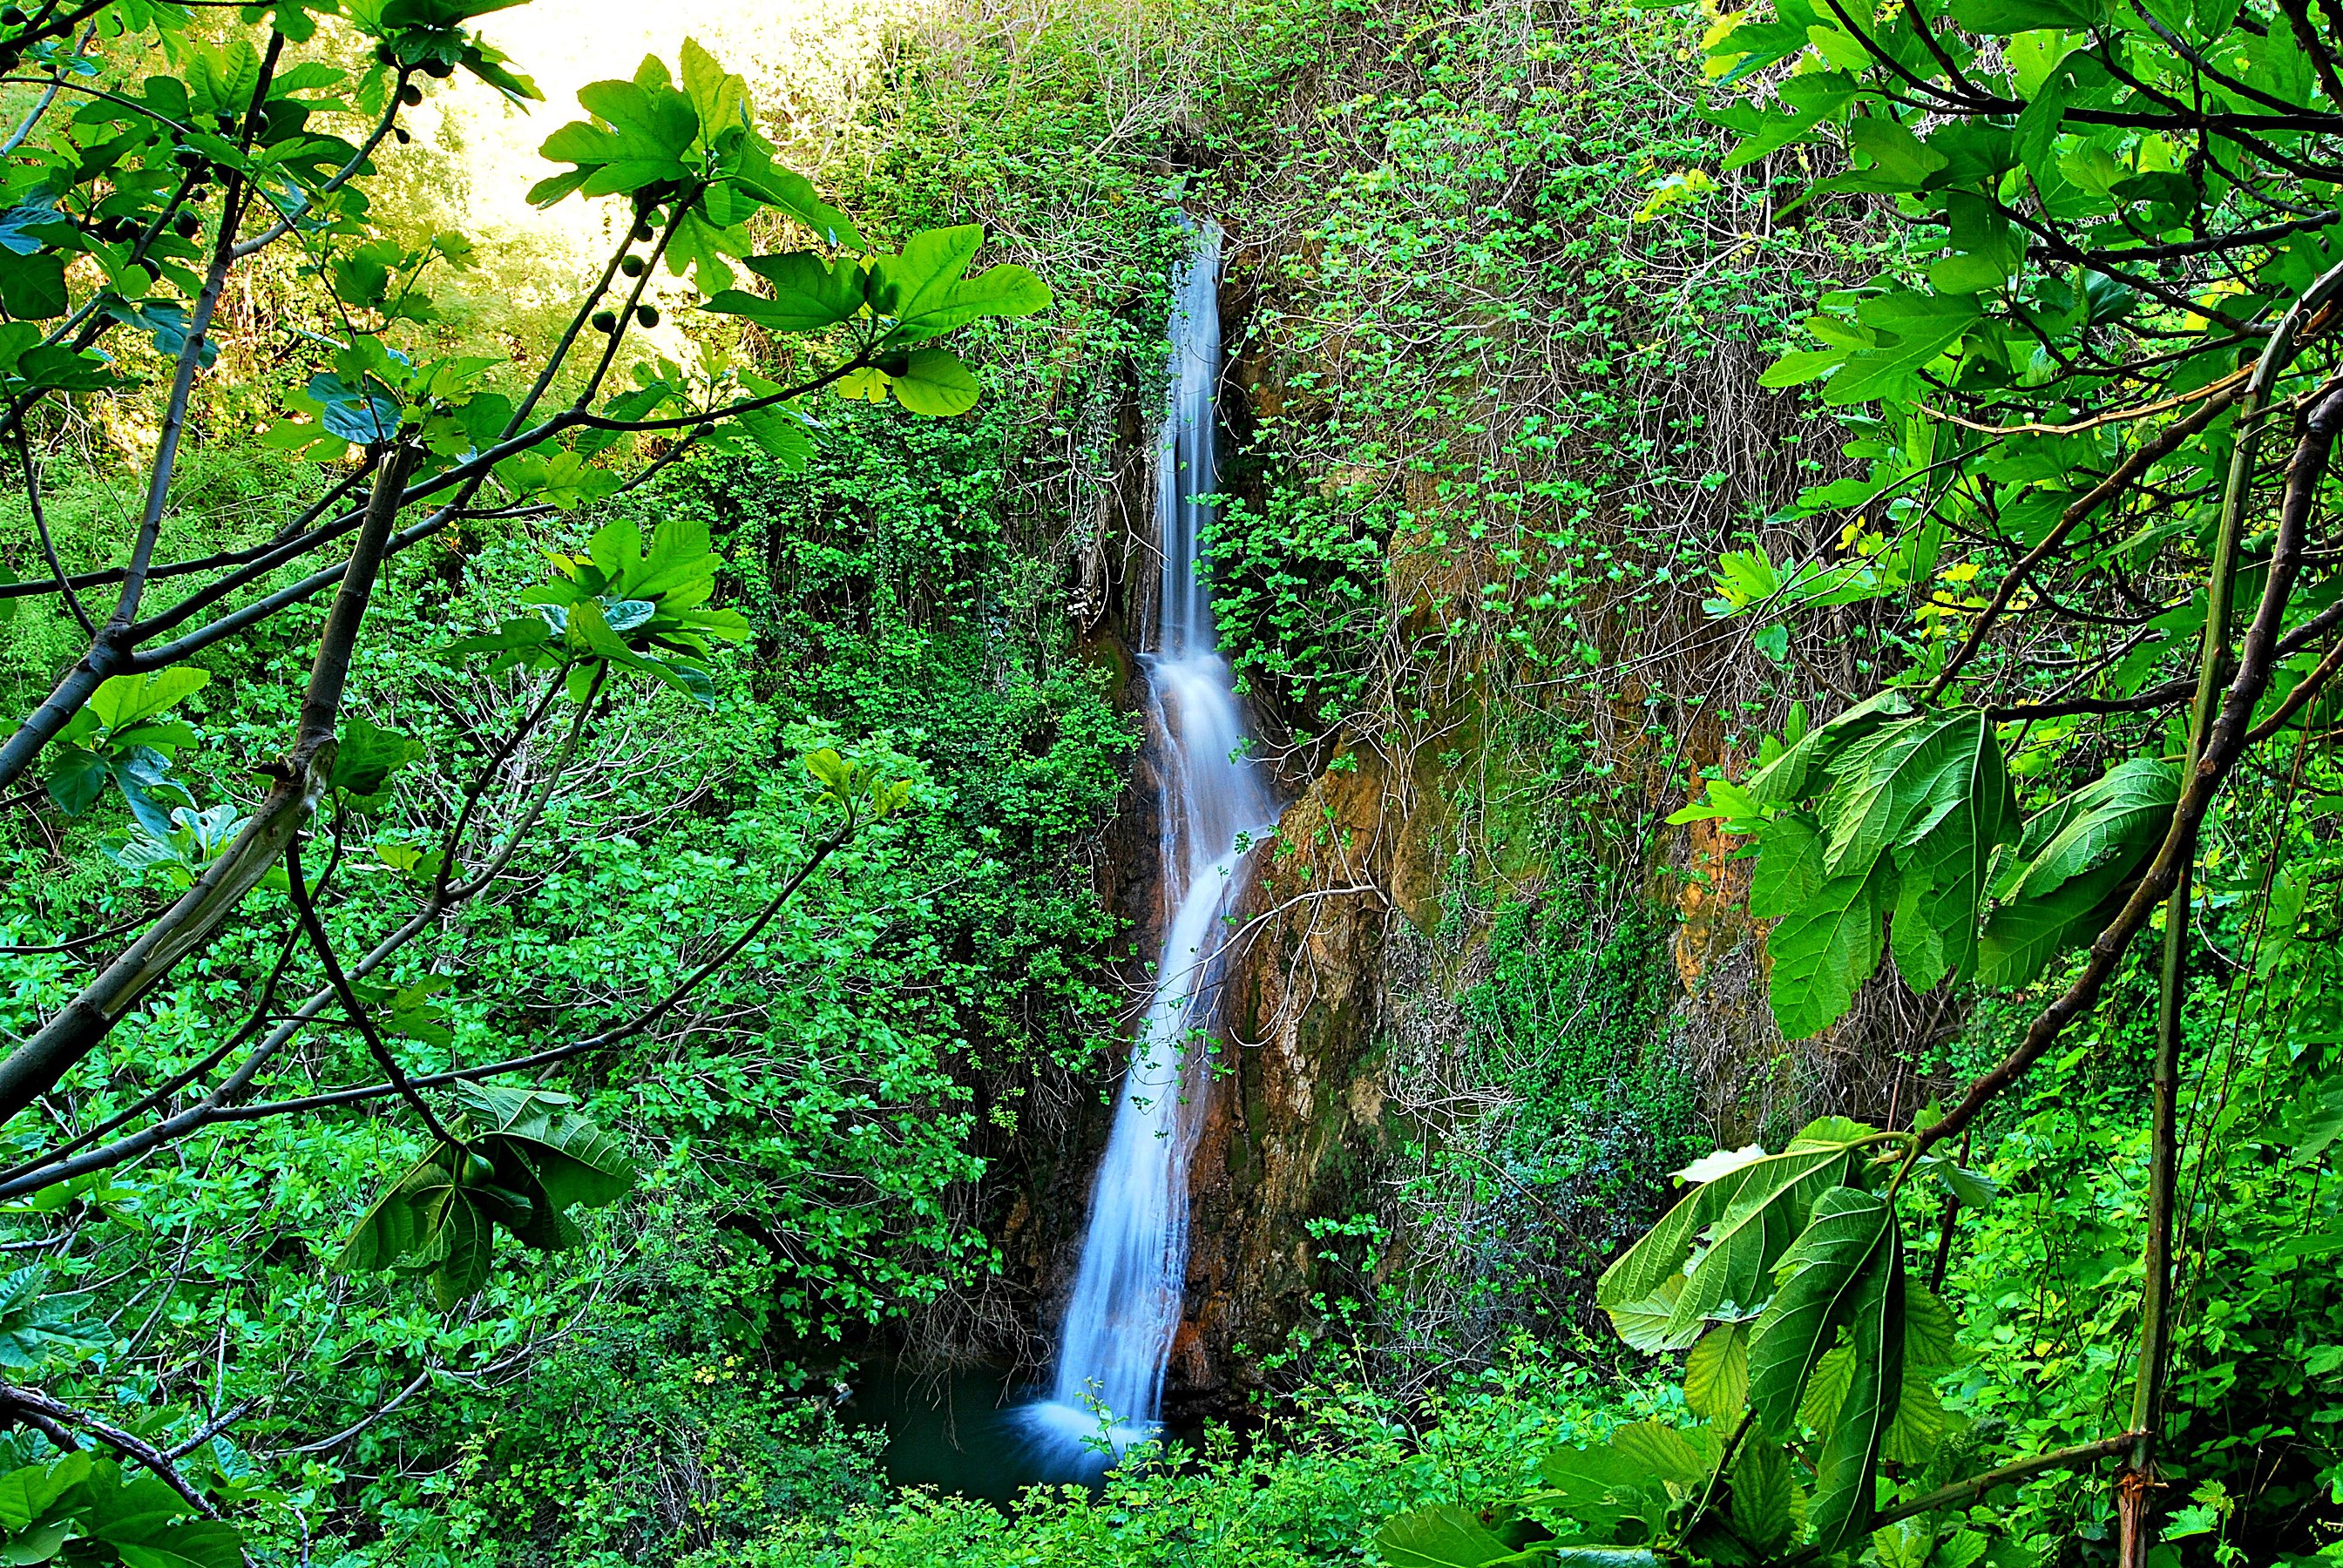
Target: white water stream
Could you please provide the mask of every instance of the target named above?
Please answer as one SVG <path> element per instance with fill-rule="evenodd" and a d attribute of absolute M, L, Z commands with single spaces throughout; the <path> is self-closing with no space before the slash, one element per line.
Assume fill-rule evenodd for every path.
<path fill-rule="evenodd" d="M 1216 296 L 1222 234 L 1210 223 L 1200 226 L 1196 253 L 1175 279 L 1171 395 L 1158 453 L 1156 517 L 1161 550 L 1161 610 L 1152 645 L 1143 661 L 1165 763 L 1161 773 L 1159 877 L 1171 918 L 1157 961 L 1155 991 L 1136 1040 L 1094 1186 L 1076 1281 L 1064 1314 L 1051 1397 L 1025 1408 L 1025 1426 L 1068 1460 L 1096 1450 L 1102 1433 L 1113 1452 L 1154 1433 L 1168 1362 L 1182 1311 L 1188 1248 L 1188 1175 L 1212 1075 L 1203 1033 L 1214 1023 L 1228 930 L 1224 917 L 1242 884 L 1241 843 L 1274 825 L 1276 803 L 1257 768 L 1241 757 L 1242 722 L 1229 667 L 1217 649 L 1197 538 L 1209 509 L 1192 498 L 1216 488 L 1213 442 L 1221 343 Z"/>

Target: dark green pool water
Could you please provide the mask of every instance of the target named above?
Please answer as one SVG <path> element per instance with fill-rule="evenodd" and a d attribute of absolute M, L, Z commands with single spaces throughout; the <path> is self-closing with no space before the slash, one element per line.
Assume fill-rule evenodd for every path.
<path fill-rule="evenodd" d="M 841 1412 L 850 1424 L 882 1427 L 889 1435 L 882 1461 L 890 1481 L 898 1486 L 919 1486 L 1006 1504 L 1031 1486 L 1072 1484 L 1096 1489 L 1113 1460 L 1108 1452 L 1067 1453 L 1065 1443 L 1036 1432 L 1025 1412 L 1042 1394 L 1031 1380 L 989 1368 L 946 1375 L 916 1375 L 891 1364 L 872 1365 L 855 1380 L 855 1392 Z M 1202 1432 L 1183 1432 L 1175 1424 L 1161 1434 L 1170 1443 L 1193 1448 Z"/>

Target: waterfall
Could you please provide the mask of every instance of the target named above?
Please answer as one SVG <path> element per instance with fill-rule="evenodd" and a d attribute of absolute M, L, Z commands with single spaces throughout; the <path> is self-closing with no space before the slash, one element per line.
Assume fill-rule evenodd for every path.
<path fill-rule="evenodd" d="M 1027 1408 L 1027 1424 L 1064 1454 L 1081 1454 L 1104 1426 L 1114 1452 L 1154 1432 L 1167 1365 L 1182 1310 L 1188 1247 L 1188 1174 L 1212 1074 L 1203 1032 L 1213 1024 L 1227 936 L 1226 915 L 1242 883 L 1243 842 L 1274 824 L 1275 804 L 1256 767 L 1240 755 L 1243 735 L 1231 671 L 1217 649 L 1198 539 L 1208 508 L 1193 498 L 1215 489 L 1214 405 L 1221 349 L 1217 299 L 1221 231 L 1209 222 L 1197 226 L 1197 249 L 1175 278 L 1170 398 L 1159 443 L 1155 514 L 1161 555 L 1160 616 L 1143 663 L 1164 762 L 1160 777 L 1159 877 L 1171 918 L 1157 960 L 1152 998 L 1136 1039 L 1091 1197 L 1089 1221 L 1061 1332 L 1051 1396 Z"/>

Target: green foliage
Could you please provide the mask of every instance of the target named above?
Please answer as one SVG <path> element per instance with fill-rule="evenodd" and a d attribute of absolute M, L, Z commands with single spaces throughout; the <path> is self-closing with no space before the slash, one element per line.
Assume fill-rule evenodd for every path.
<path fill-rule="evenodd" d="M 460 1096 L 479 1124 L 456 1123 L 457 1143 L 443 1144 L 399 1178 L 363 1217 L 332 1266 L 345 1274 L 387 1268 L 427 1277 L 443 1311 L 478 1292 L 490 1275 L 498 1227 L 539 1251 L 568 1251 L 585 1239 L 568 1211 L 577 1207 L 604 1207 L 625 1196 L 635 1175 L 616 1137 L 567 1109 L 571 1098 L 541 1091 L 517 1091 L 467 1083 L 458 1086 Z"/>
<path fill-rule="evenodd" d="M 2161 841 L 2180 790 L 2176 769 L 2159 759 L 2134 759 L 2021 820 L 2000 737 L 1986 715 L 1973 709 L 1916 714 L 1893 689 L 1774 749 L 1744 786 L 1713 780 L 1707 798 L 1674 814 L 1671 822 L 1715 819 L 1755 839 L 1750 912 L 1778 920 L 1769 938 L 1773 1013 L 1786 1037 L 1813 1036 L 1837 1020 L 1891 948 L 1901 977 L 1914 990 L 1928 991 L 1947 978 L 2009 989 L 2031 984 L 2058 953 L 2089 943 L 2110 922 Z"/>
<path fill-rule="evenodd" d="M 611 666 L 649 675 L 708 707 L 713 707 L 714 686 L 705 663 L 712 639 L 737 640 L 748 635 L 748 624 L 736 609 L 704 608 L 714 594 L 719 558 L 709 549 L 706 530 L 685 519 L 661 525 L 646 550 L 640 529 L 631 519 L 620 517 L 597 531 L 583 556 L 547 552 L 557 577 L 521 594 L 522 602 L 539 608 L 538 617 L 505 621 L 493 635 L 460 639 L 443 651 L 454 656 L 496 654 L 488 668 L 493 677 L 517 666 L 563 673 L 573 700 L 583 701 L 600 686 Z"/>
<path fill-rule="evenodd" d="M 775 1522 L 756 1540 L 687 1560 L 691 1568 L 903 1568 L 942 1559 L 970 1568 L 1084 1563 L 1135 1568 L 1173 1561 L 1208 1568 L 1286 1568 L 1356 1559 L 1362 1543 L 1394 1516 L 1418 1505 L 1468 1521 L 1482 1533 L 1521 1534 L 1524 1529 L 1511 1500 L 1539 1483 L 1539 1459 L 1558 1442 L 1586 1442 L 1655 1410 L 1649 1391 L 1616 1384 L 1604 1374 L 1521 1345 L 1484 1372 L 1446 1376 L 1409 1405 L 1364 1384 L 1332 1356 L 1267 1412 L 1272 1423 L 1246 1446 L 1215 1434 L 1199 1450 L 1117 1468 L 1094 1496 L 1076 1488 L 1033 1490 L 1011 1510 L 968 1499 L 915 1491 L 868 1506 Z"/>
<path fill-rule="evenodd" d="M 1385 554 L 1391 533 L 1408 515 L 1365 487 L 1333 495 L 1282 474 L 1264 477 L 1260 504 L 1241 494 L 1225 498 L 1206 526 L 1204 544 L 1212 563 L 1214 618 L 1245 688 L 1310 724 L 1332 729 L 1340 724 L 1366 693 L 1371 650 L 1383 631 Z"/>
<path fill-rule="evenodd" d="M 690 579 L 741 604 L 753 637 L 821 653 L 753 664 L 734 643 L 708 646 L 713 708 L 675 703 L 618 665 L 594 702 L 623 740 L 593 774 L 555 779 L 541 835 L 508 865 L 509 895 L 452 918 L 427 951 L 355 984 L 377 1029 L 411 1074 L 564 1045 L 626 1017 L 628 996 L 679 984 L 851 803 L 870 826 L 838 852 L 837 868 L 661 1031 L 528 1095 L 565 1091 L 639 1171 L 634 1189 L 602 1209 L 535 1201 L 548 1156 L 476 1108 L 462 1135 L 488 1157 L 488 1182 L 583 1243 L 543 1259 L 496 1248 L 476 1293 L 444 1315 L 429 1293 L 334 1278 L 367 1199 L 443 1157 L 397 1121 L 266 1121 L 209 1132 L 116 1191 L 87 1181 L 43 1189 L 25 1223 L 76 1239 L 68 1287 L 161 1272 L 172 1292 L 154 1330 L 60 1386 L 130 1401 L 167 1441 L 195 1418 L 162 1400 L 149 1370 L 209 1339 L 220 1302 L 236 1302 L 227 1400 L 250 1404 L 231 1452 L 309 1441 L 361 1422 L 427 1368 L 427 1389 L 360 1432 L 333 1471 L 275 1474 L 317 1525 L 397 1563 L 628 1560 L 750 1533 L 770 1513 L 871 1494 L 868 1453 L 835 1433 L 804 1391 L 838 1346 L 981 1276 L 991 1251 L 971 1220 L 990 1146 L 1017 1125 L 1021 1084 L 1051 1059 L 1081 1061 L 1107 1030 L 1111 1004 L 1091 978 L 1109 927 L 1073 856 L 1111 809 L 1132 737 L 1060 643 L 1005 638 L 970 610 L 1011 603 L 1030 578 L 997 521 L 997 426 L 902 426 L 858 409 L 802 480 L 750 454 L 695 459 L 612 515 L 483 546 L 471 558 L 399 569 L 374 605 L 380 651 L 362 662 L 342 738 L 350 813 L 333 827 L 345 868 L 316 895 L 338 945 L 371 940 L 373 912 L 434 883 L 432 814 L 486 730 L 559 699 L 559 673 L 447 653 L 447 641 L 492 618 L 490 588 L 534 574 L 576 590 L 600 548 L 621 574 L 624 541 L 687 542 Z M 100 1121 L 206 1056 L 273 963 L 284 899 L 263 890 L 261 927 L 218 943 L 202 978 L 173 982 L 124 1025 L 133 1075 L 75 1080 L 75 1101 Z M 182 703 L 203 744 L 182 752 L 192 793 L 209 799 L 234 789 L 228 759 L 283 722 L 269 668 L 305 652 L 296 628 Z M 96 846 L 125 809 L 101 802 L 67 831 L 68 878 L 8 877 L 10 930 L 27 940 L 135 901 L 171 869 L 145 863 L 129 888 Z M 764 562 L 799 545 L 846 583 L 896 562 L 920 624 L 863 615 L 829 589 L 771 598 Z M 321 1054 L 262 1074 L 263 1098 L 341 1087 L 370 1070 L 347 1030 Z M 11 960 L 25 984 L 6 1025 L 19 1030 L 69 995 L 69 960 Z M 508 1224 L 517 1204 L 450 1181 L 418 1198 Z M 868 497 L 884 500 L 878 529 L 826 530 L 821 519 Z M 508 818 L 539 788 L 536 772 L 498 784 L 482 809 Z M 488 692 L 493 723 L 441 701 L 455 689 Z M 213 1240 L 184 1263 L 168 1239 L 192 1224 Z M 940 527 L 950 535 L 927 557 L 903 548 Z M 466 1284 L 420 1251 L 404 1264 Z M 46 851 L 16 840 L 18 868 Z"/>
<path fill-rule="evenodd" d="M 128 1479 L 116 1462 L 77 1451 L 13 1466 L 0 1477 L 0 1527 L 9 1562 L 28 1564 L 62 1559 L 75 1563 L 118 1564 L 125 1568 L 241 1568 L 244 1559 L 238 1532 L 221 1521 L 188 1517 L 195 1510 L 163 1481 L 144 1474 Z M 28 1458 L 22 1443 L 11 1442 L 7 1458 Z"/>
<path fill-rule="evenodd" d="M 161 717 L 209 683 L 209 672 L 192 667 L 181 667 L 138 676 L 116 676 L 98 686 L 86 706 L 59 732 L 47 766 L 47 791 L 59 809 L 73 817 L 85 813 L 112 781 L 120 790 L 136 822 L 158 838 L 168 833 L 167 801 L 195 805 L 185 786 L 168 777 L 172 758 L 179 748 L 196 743 L 196 732 L 184 721 Z"/>
<path fill-rule="evenodd" d="M 1704 1149 L 1685 1070 L 1665 1041 L 1664 973 L 1654 964 L 1653 926 L 1638 902 L 1615 903 L 1605 874 L 1583 844 L 1556 859 L 1546 894 L 1495 911 L 1487 927 L 1484 977 L 1457 998 L 1463 1026 L 1455 1048 L 1465 1070 L 1508 1091 L 1502 1110 L 1469 1123 L 1423 1131 L 1396 1219 L 1429 1253 L 1403 1284 L 1374 1280 L 1380 1259 L 1369 1259 L 1360 1295 L 1389 1298 L 1386 1314 L 1407 1338 L 1430 1337 L 1451 1357 L 1487 1354 L 1508 1324 L 1527 1323 L 1567 1344 L 1584 1333 L 1592 1284 L 1615 1253 L 1668 1203 L 1666 1170 Z"/>
<path fill-rule="evenodd" d="M 1931 1384 L 1955 1357 L 1951 1318 L 1933 1293 L 1907 1276 L 1896 1196 L 1910 1158 L 1884 1183 L 1874 1167 L 1912 1141 L 1839 1117 L 1814 1121 L 1780 1152 L 1717 1151 L 1679 1173 L 1693 1190 L 1604 1271 L 1596 1297 L 1629 1345 L 1656 1352 L 1688 1348 L 1684 1402 L 1704 1424 L 1685 1429 L 1651 1423 L 1621 1429 L 1604 1447 L 1560 1447 L 1544 1459 L 1542 1529 L 1531 1536 L 1471 1535 L 1440 1513 L 1403 1514 L 1378 1535 L 1379 1545 L 1462 1568 L 1511 1561 L 1589 1562 L 1581 1550 L 1633 1548 L 1733 1564 L 1766 1560 L 1801 1545 L 1815 1558 L 1863 1550 L 1882 1506 L 1883 1460 L 1920 1468 L 1960 1453 Z"/>
<path fill-rule="evenodd" d="M 14 1372 L 41 1371 L 62 1353 L 84 1354 L 105 1347 L 111 1340 L 98 1326 L 83 1320 L 90 1297 L 82 1293 L 48 1292 L 51 1271 L 36 1264 L 17 1269 L 0 1280 L 0 1366 Z"/>

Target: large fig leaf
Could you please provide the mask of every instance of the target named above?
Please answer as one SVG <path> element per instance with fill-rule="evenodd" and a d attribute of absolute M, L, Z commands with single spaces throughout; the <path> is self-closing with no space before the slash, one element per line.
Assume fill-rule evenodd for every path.
<path fill-rule="evenodd" d="M 1710 1249 L 1729 1235 L 1760 1236 L 1766 1210 L 1781 1207 L 1793 1231 L 1804 1223 L 1806 1207 L 1822 1192 L 1844 1181 L 1855 1153 L 1850 1142 L 1815 1144 L 1742 1164 L 1690 1191 L 1641 1239 L 1607 1269 L 1597 1283 L 1597 1303 L 1609 1312 L 1629 1308 L 1654 1295 L 1671 1279 L 1683 1279 L 1684 1261 L 1710 1227 L 1718 1227 Z M 1672 1306 L 1672 1316 L 1684 1316 Z"/>
<path fill-rule="evenodd" d="M 1752 773 L 1745 787 L 1761 803 L 1782 804 L 1798 801 L 1815 792 L 1812 785 L 1844 749 L 1861 740 L 1889 719 L 1910 712 L 1910 701 L 1899 689 L 1890 689 L 1854 706 L 1825 723 L 1811 729 L 1774 760 Z"/>
<path fill-rule="evenodd" d="M 1780 1438 L 1793 1435 L 1805 1384 L 1855 1306 L 1859 1285 L 1890 1235 L 1889 1205 L 1881 1196 L 1840 1185 L 1821 1195 L 1811 1223 L 1782 1257 L 1776 1270 L 1781 1283 L 1752 1332 L 1748 1360 L 1750 1405 L 1768 1432 Z"/>
<path fill-rule="evenodd" d="M 2072 879 L 2112 864 L 2135 865 L 2161 841 L 2179 796 L 2178 769 L 2162 759 L 2141 758 L 2123 762 L 2098 780 L 2049 808 L 2029 825 L 2019 849 L 2024 867 L 2006 896 L 2013 902 L 2048 897 Z"/>
<path fill-rule="evenodd" d="M 1896 900 L 1898 877 L 1891 858 L 1883 857 L 1859 871 L 1828 878 L 1805 900 L 1778 920 L 1766 940 L 1772 967 L 1767 995 L 1777 1024 L 1787 1040 L 1815 1036 L 1845 1013 L 1861 986 L 1877 968 L 1885 949 L 1885 916 Z"/>
<path fill-rule="evenodd" d="M 1896 1419 L 1904 1378 L 1904 1278 L 1901 1242 L 1890 1218 L 1886 1237 L 1856 1280 L 1845 1318 L 1846 1341 L 1851 1352 L 1849 1386 L 1833 1422 L 1824 1432 L 1815 1454 L 1815 1483 L 1807 1516 L 1815 1547 L 1825 1556 L 1840 1551 L 1867 1532 L 1874 1509 L 1878 1462 L 1886 1435 Z"/>

